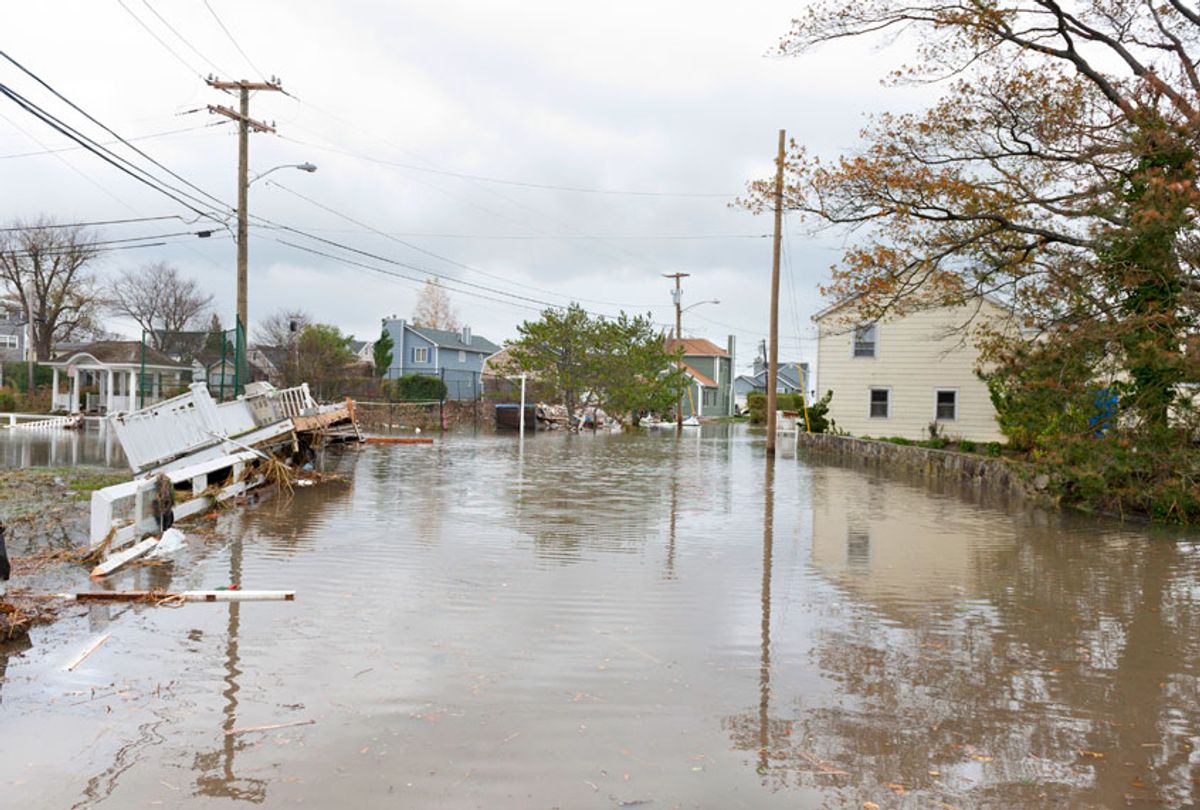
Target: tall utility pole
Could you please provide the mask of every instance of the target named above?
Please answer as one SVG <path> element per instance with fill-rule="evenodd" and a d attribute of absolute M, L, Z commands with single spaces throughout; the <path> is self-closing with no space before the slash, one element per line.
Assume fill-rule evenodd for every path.
<path fill-rule="evenodd" d="M 681 319 L 682 310 L 681 305 L 682 300 L 681 279 L 691 274 L 678 272 L 673 274 L 662 274 L 667 278 L 674 278 L 675 286 L 672 292 L 676 315 L 675 328 L 675 339 L 682 342 Z M 677 398 L 676 415 L 676 422 L 677 432 L 682 432 L 683 421 L 682 410 L 682 394 Z"/>
<path fill-rule="evenodd" d="M 206 83 L 211 87 L 222 90 L 238 90 L 240 103 L 238 112 L 220 105 L 208 105 L 209 112 L 226 116 L 239 123 L 238 160 L 237 230 L 237 317 L 244 351 L 245 334 L 248 329 L 248 208 L 248 138 L 250 130 L 272 134 L 277 130 L 272 126 L 249 117 L 250 91 L 282 91 L 281 82 L 273 76 L 270 82 L 222 81 L 210 77 Z"/>
<path fill-rule="evenodd" d="M 781 129 L 778 136 L 774 198 L 774 231 L 769 333 L 769 348 L 766 397 L 767 425 L 766 452 L 770 455 L 774 455 L 776 443 L 776 419 L 778 364 L 778 322 L 782 217 L 783 178 L 785 155 L 785 130 Z"/>

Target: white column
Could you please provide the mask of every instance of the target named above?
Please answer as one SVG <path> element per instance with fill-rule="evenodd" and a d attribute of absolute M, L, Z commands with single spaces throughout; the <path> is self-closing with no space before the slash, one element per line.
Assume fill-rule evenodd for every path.
<path fill-rule="evenodd" d="M 128 386 L 129 402 L 128 411 L 136 410 L 139 406 L 140 392 L 138 388 L 137 377 L 137 372 L 131 370 L 128 374 Z"/>
<path fill-rule="evenodd" d="M 106 411 L 111 414 L 114 410 L 115 380 L 114 371 L 110 368 L 107 373 Z"/>
<path fill-rule="evenodd" d="M 70 384 L 71 400 L 67 409 L 68 413 L 73 414 L 79 412 L 79 389 L 78 391 L 80 371 L 77 367 L 74 375 L 70 380 Z"/>
<path fill-rule="evenodd" d="M 56 401 L 59 394 L 59 383 L 58 368 L 54 367 L 52 371 L 52 389 L 51 410 L 55 410 Z"/>

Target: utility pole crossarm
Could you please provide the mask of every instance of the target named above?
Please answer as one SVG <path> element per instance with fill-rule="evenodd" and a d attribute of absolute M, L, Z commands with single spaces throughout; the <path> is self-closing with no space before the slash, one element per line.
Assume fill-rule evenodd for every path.
<path fill-rule="evenodd" d="M 239 90 L 243 89 L 261 91 L 274 91 L 283 92 L 281 83 L 275 82 L 226 81 L 209 78 L 205 81 L 209 86 L 216 89 L 229 90 Z"/>
<path fill-rule="evenodd" d="M 276 133 L 275 127 L 248 117 L 244 117 L 239 113 L 229 108 L 219 105 L 210 105 L 206 105 L 210 113 L 223 115 L 233 120 L 244 124 L 250 128 L 262 133 Z"/>

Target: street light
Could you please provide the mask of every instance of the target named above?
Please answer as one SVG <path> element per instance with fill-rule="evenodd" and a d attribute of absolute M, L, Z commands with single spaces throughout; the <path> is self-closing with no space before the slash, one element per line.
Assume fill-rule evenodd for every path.
<path fill-rule="evenodd" d="M 682 314 L 687 311 L 698 306 L 706 304 L 718 304 L 721 302 L 717 299 L 711 299 L 697 302 L 692 304 L 687 307 L 680 308 L 681 298 L 681 293 L 678 289 L 674 291 L 673 296 L 676 308 L 676 337 L 678 341 L 683 341 L 682 328 Z M 677 398 L 676 417 L 676 422 L 677 432 L 682 430 L 683 425 L 682 406 L 682 394 Z"/>
<path fill-rule="evenodd" d="M 287 168 L 294 168 L 308 173 L 312 173 L 316 172 L 318 167 L 314 164 L 307 162 L 297 164 L 283 164 L 272 168 L 257 175 L 249 181 L 248 186 L 269 174 L 280 169 Z"/>

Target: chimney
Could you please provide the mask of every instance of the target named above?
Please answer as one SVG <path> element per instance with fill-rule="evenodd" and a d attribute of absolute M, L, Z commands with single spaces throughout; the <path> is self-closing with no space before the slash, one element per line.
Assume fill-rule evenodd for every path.
<path fill-rule="evenodd" d="M 469 326 L 464 325 L 461 329 L 460 338 L 462 343 L 470 346 L 472 337 L 471 330 Z"/>

